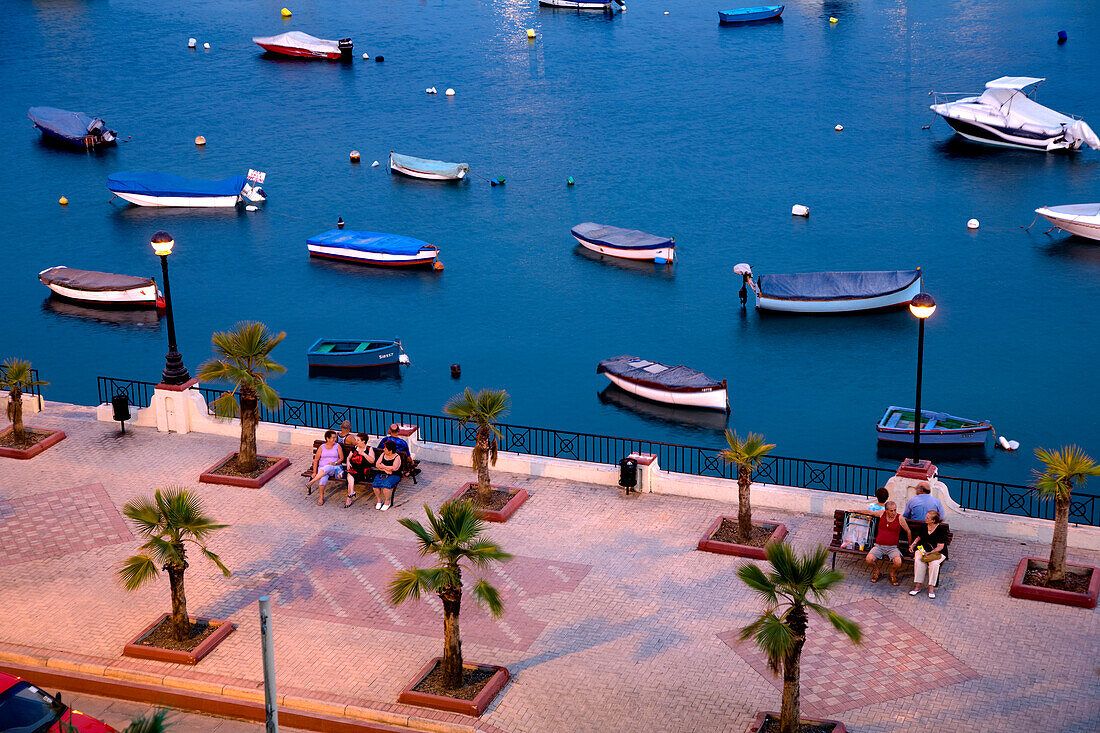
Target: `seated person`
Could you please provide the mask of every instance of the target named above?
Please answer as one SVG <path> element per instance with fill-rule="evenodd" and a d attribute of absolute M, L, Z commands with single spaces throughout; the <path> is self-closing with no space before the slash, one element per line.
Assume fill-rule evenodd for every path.
<path fill-rule="evenodd" d="M 344 448 L 346 453 L 352 451 L 356 446 L 356 435 L 351 432 L 351 422 L 345 419 L 341 424 L 339 432 L 337 434 L 337 442 Z"/>
<path fill-rule="evenodd" d="M 386 441 L 393 441 L 395 444 L 395 452 L 402 454 L 409 455 L 411 460 L 410 448 L 406 440 L 400 436 L 400 425 L 394 423 L 389 425 L 388 432 L 386 436 L 382 438 L 378 446 L 380 450 Z"/>
<path fill-rule="evenodd" d="M 376 458 L 375 469 L 376 473 L 372 485 L 376 500 L 376 509 L 384 511 L 390 509 L 393 489 L 399 482 L 401 478 L 402 457 L 395 451 L 396 445 L 390 438 L 382 443 L 383 453 Z"/>
<path fill-rule="evenodd" d="M 946 558 L 946 546 L 948 538 L 948 528 L 942 524 L 939 513 L 931 509 L 926 515 L 927 531 L 923 536 L 911 538 L 910 550 L 914 552 L 914 588 L 908 594 L 914 596 L 921 591 L 922 584 L 927 576 L 928 597 L 933 600 L 936 596 L 934 588 L 938 582 L 939 570 L 940 566 Z"/>
<path fill-rule="evenodd" d="M 904 518 L 915 520 L 924 521 L 929 511 L 936 511 L 938 516 L 942 517 L 944 513 L 943 507 L 940 501 L 930 493 L 930 485 L 923 481 L 915 485 L 916 493 L 907 503 L 903 512 Z"/>
<path fill-rule="evenodd" d="M 872 512 L 879 517 L 878 529 L 874 543 L 864 560 L 875 567 L 870 582 L 875 583 L 880 579 L 880 573 L 879 560 L 888 558 L 891 562 L 890 575 L 890 583 L 895 586 L 899 585 L 897 573 L 902 563 L 902 553 L 898 546 L 900 532 L 903 528 L 909 540 L 913 541 L 913 535 L 904 518 L 896 512 L 896 503 L 892 501 L 886 501 L 884 510 Z"/>
<path fill-rule="evenodd" d="M 318 505 L 323 505 L 324 501 L 325 487 L 331 477 L 341 478 L 343 471 L 344 453 L 342 447 L 336 443 L 336 432 L 332 430 L 327 430 L 324 435 L 324 442 L 316 450 L 313 461 L 313 475 L 307 487 L 310 493 L 315 486 L 319 486 L 320 490 Z"/>
<path fill-rule="evenodd" d="M 346 464 L 348 487 L 347 499 L 345 503 L 345 508 L 350 507 L 357 495 L 355 491 L 356 482 L 365 486 L 370 480 L 377 456 L 373 448 L 368 445 L 369 436 L 364 433 L 358 433 L 355 438 L 356 446 L 348 455 Z"/>
<path fill-rule="evenodd" d="M 880 487 L 875 491 L 876 500 L 867 506 L 868 511 L 881 511 L 885 509 L 885 504 L 889 496 L 888 490 L 884 487 Z"/>

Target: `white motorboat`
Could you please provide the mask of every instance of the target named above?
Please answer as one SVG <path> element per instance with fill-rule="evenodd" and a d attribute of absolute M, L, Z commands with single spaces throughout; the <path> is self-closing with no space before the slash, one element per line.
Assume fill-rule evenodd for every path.
<path fill-rule="evenodd" d="M 896 271 L 823 272 L 761 275 L 755 278 L 748 265 L 740 264 L 735 269 L 736 273 L 742 275 L 755 294 L 757 309 L 806 313 L 833 313 L 877 310 L 905 306 L 922 290 L 922 273 L 920 269 Z"/>
<path fill-rule="evenodd" d="M 352 60 L 353 44 L 350 38 L 344 38 L 337 41 L 319 38 L 299 31 L 292 31 L 269 37 L 253 37 L 253 41 L 267 52 L 292 57 L 314 59 L 343 60 L 348 61 Z"/>
<path fill-rule="evenodd" d="M 930 106 L 931 110 L 942 117 L 959 134 L 969 140 L 992 145 L 1041 151 L 1076 150 L 1085 145 L 1094 149 L 1100 149 L 1100 139 L 1082 119 L 1060 113 L 1037 103 L 1033 98 L 1035 88 L 1045 78 L 1005 76 L 986 83 L 984 92 L 978 96 L 962 96 L 954 94 L 936 94 L 936 103 Z"/>
<path fill-rule="evenodd" d="M 107 186 L 110 191 L 120 198 L 138 206 L 167 207 L 230 208 L 243 201 L 260 204 L 266 200 L 266 195 L 258 184 L 263 181 L 265 173 L 250 170 L 248 176 L 235 176 L 218 181 L 189 179 L 169 174 L 150 172 L 128 172 L 109 175 Z"/>
<path fill-rule="evenodd" d="M 600 361 L 596 373 L 602 373 L 615 385 L 627 392 L 649 400 L 685 407 L 692 407 L 729 411 L 726 380 L 715 380 L 702 373 L 682 365 L 671 366 L 631 356 L 625 355 Z"/>
<path fill-rule="evenodd" d="M 1034 211 L 1039 215 L 1043 217 L 1057 228 L 1070 234 L 1095 240 L 1100 240 L 1100 203 L 1090 203 L 1088 204 L 1077 204 L 1042 207 Z"/>
<path fill-rule="evenodd" d="M 102 307 L 147 308 L 164 308 L 163 296 L 157 289 L 154 279 L 150 277 L 141 277 L 75 269 L 64 266 L 55 266 L 39 272 L 39 280 L 57 296 L 66 300 Z"/>

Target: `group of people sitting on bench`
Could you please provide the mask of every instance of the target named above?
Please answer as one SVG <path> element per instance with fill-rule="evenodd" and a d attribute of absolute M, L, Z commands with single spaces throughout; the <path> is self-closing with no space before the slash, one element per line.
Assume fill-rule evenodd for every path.
<path fill-rule="evenodd" d="M 909 550 L 914 556 L 914 587 L 908 594 L 914 597 L 921 592 L 923 583 L 927 582 L 928 598 L 934 599 L 940 566 L 946 558 L 947 528 L 942 524 L 943 508 L 941 502 L 930 494 L 930 487 L 925 481 L 916 486 L 917 494 L 908 501 L 902 513 L 897 512 L 896 503 L 888 499 L 889 495 L 885 488 L 879 488 L 876 492 L 876 502 L 869 505 L 866 513 L 878 517 L 878 527 L 873 544 L 864 560 L 874 568 L 870 579 L 872 583 L 878 582 L 880 575 L 879 561 L 888 559 L 890 563 L 889 579 L 893 586 L 900 585 L 897 574 L 902 564 L 902 554 L 899 548 L 900 531 L 904 531 L 908 540 Z M 916 533 L 910 529 L 906 520 L 926 522 L 927 530 Z"/>
<path fill-rule="evenodd" d="M 375 509 L 385 511 L 390 508 L 394 489 L 403 475 L 415 470 L 415 462 L 409 451 L 409 445 L 400 435 L 400 426 L 392 423 L 376 447 L 369 446 L 369 435 L 365 433 L 351 433 L 350 422 L 344 421 L 339 432 L 332 430 L 325 431 L 323 443 L 316 449 L 308 489 L 310 494 L 315 487 L 319 489 L 318 505 L 324 505 L 325 489 L 330 479 L 347 479 L 347 498 L 344 507 L 349 508 L 357 497 L 356 485 L 371 485 L 376 501 Z"/>

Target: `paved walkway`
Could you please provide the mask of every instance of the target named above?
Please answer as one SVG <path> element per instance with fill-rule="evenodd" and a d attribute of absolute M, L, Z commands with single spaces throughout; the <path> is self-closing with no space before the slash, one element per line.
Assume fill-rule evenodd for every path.
<path fill-rule="evenodd" d="M 471 476 L 467 469 L 426 464 L 419 485 L 405 484 L 394 508 L 383 515 L 363 500 L 347 511 L 338 495 L 319 508 L 298 475 L 310 458 L 304 448 L 261 444 L 261 451 L 289 456 L 295 464 L 261 490 L 197 484 L 197 474 L 234 448 L 234 440 L 215 436 L 165 434 L 95 422 L 92 409 L 61 405 L 33 417 L 32 425 L 65 429 L 69 438 L 32 461 L 0 460 L 0 655 L 22 655 L 167 685 L 258 696 L 262 678 L 256 599 L 272 594 L 279 692 L 292 704 L 309 704 L 356 718 L 383 713 L 419 726 L 490 731 L 744 731 L 757 710 L 778 708 L 779 685 L 754 649 L 737 641 L 736 632 L 756 614 L 759 604 L 733 574 L 741 559 L 694 551 L 696 541 L 714 516 L 735 512 L 736 504 L 654 495 L 624 498 L 611 488 L 497 473 L 497 482 L 527 488 L 532 497 L 506 525 L 492 525 L 488 534 L 518 557 L 489 573 L 504 595 L 507 613 L 497 621 L 468 601 L 461 616 L 466 659 L 507 665 L 514 678 L 480 721 L 396 704 L 396 695 L 420 665 L 440 653 L 442 621 L 436 598 L 394 609 L 384 601 L 384 587 L 392 571 L 416 559 L 410 534 L 396 520 L 423 516 L 422 504 L 438 505 Z M 882 582 L 872 586 L 862 565 L 842 556 L 837 565 L 849 573 L 829 603 L 864 624 L 865 642 L 856 647 L 814 621 L 803 667 L 804 712 L 842 718 L 855 731 L 1001 731 L 1032 727 L 1065 732 L 1100 730 L 1100 688 L 1097 665 L 1100 613 L 1008 598 L 1009 577 L 1022 555 L 1045 556 L 1046 546 L 961 534 L 956 537 L 935 601 Z M 121 658 L 121 646 L 169 604 L 167 581 L 130 594 L 114 578 L 114 568 L 139 545 L 118 514 L 126 500 L 176 482 L 199 491 L 213 517 L 232 525 L 209 542 L 235 574 L 227 580 L 198 556 L 192 559 L 186 586 L 191 613 L 231 619 L 240 628 L 196 669 Z M 792 544 L 803 549 L 828 541 L 832 518 L 761 511 L 787 524 Z M 1100 566 L 1100 553 L 1070 551 L 1070 559 Z"/>

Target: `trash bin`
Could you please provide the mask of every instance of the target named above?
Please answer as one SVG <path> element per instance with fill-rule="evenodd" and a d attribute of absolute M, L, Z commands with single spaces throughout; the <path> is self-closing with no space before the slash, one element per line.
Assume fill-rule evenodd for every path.
<path fill-rule="evenodd" d="M 619 461 L 620 474 L 619 485 L 628 492 L 637 488 L 637 460 L 628 457 L 624 458 Z"/>
<path fill-rule="evenodd" d="M 123 432 L 125 431 L 125 421 L 130 420 L 131 416 L 129 408 L 128 396 L 125 394 L 118 394 L 112 398 L 113 415 L 113 419 L 121 423 Z"/>

